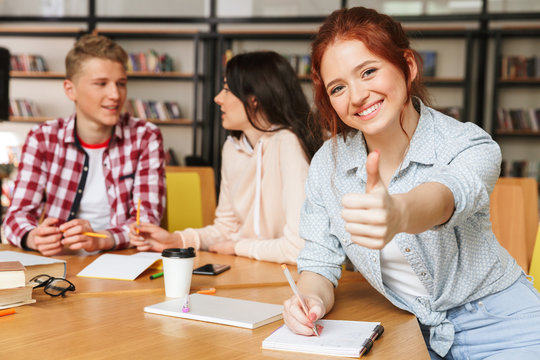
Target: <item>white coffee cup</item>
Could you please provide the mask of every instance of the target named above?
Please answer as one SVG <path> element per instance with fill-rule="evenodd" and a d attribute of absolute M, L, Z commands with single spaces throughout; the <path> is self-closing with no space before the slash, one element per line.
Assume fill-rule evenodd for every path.
<path fill-rule="evenodd" d="M 174 248 L 164 249 L 161 255 L 163 263 L 163 267 L 165 288 L 165 293 L 167 297 L 177 298 L 182 297 L 182 298 L 189 294 L 191 284 L 193 265 L 195 256 L 195 252 L 194 248 L 191 247 L 187 248 Z"/>

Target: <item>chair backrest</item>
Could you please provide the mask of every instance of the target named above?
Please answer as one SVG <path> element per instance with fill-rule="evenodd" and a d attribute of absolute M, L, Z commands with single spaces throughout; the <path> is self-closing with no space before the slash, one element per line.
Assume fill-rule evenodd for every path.
<path fill-rule="evenodd" d="M 214 173 L 212 167 L 194 167 L 166 166 L 165 171 L 166 175 L 167 193 L 167 197 L 166 214 L 162 222 L 162 226 L 170 231 L 182 230 L 188 227 L 199 228 L 213 223 L 215 215 L 216 199 Z"/>
<path fill-rule="evenodd" d="M 536 239 L 534 250 L 531 261 L 529 275 L 533 277 L 535 281 L 533 283 L 536 289 L 540 291 L 540 226 L 538 226 L 537 234 Z"/>
<path fill-rule="evenodd" d="M 524 205 L 524 213 L 526 232 L 527 265 L 529 266 L 531 260 L 535 245 L 539 220 L 538 199 L 538 181 L 534 178 L 519 178 L 505 177 L 498 180 L 497 184 L 514 185 L 521 187 L 523 195 Z M 528 271 L 528 267 L 523 270 Z"/>
<path fill-rule="evenodd" d="M 528 265 L 525 218 L 525 209 L 522 189 L 517 185 L 510 185 L 497 183 L 491 196 L 491 201 L 490 212 L 493 231 L 498 241 L 514 258 L 524 271 L 528 271 Z"/>

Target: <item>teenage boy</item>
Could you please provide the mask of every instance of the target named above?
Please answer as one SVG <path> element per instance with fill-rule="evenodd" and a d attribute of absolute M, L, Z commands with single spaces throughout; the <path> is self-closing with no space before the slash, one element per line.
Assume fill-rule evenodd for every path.
<path fill-rule="evenodd" d="M 67 119 L 60 118 L 38 125 L 29 132 L 23 149 L 12 202 L 4 221 L 4 233 L 10 243 L 27 250 L 34 249 L 45 255 L 61 254 L 65 247 L 82 253 L 126 248 L 129 244 L 128 225 L 136 220 L 140 198 L 140 220 L 160 224 L 165 202 L 164 169 L 164 156 L 161 133 L 156 126 L 121 113 L 127 94 L 127 79 L 125 67 L 128 54 L 117 44 L 104 36 L 86 35 L 77 41 L 66 57 L 66 78 L 64 88 L 67 97 L 74 102 L 76 112 Z M 89 233 L 99 233 L 102 237 L 98 237 Z"/>

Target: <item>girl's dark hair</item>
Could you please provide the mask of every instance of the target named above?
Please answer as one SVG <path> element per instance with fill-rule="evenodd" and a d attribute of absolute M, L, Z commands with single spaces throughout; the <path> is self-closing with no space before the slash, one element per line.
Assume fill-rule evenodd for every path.
<path fill-rule="evenodd" d="M 226 80 L 230 91 L 242 101 L 249 121 L 255 128 L 261 131 L 270 132 L 282 129 L 290 129 L 298 138 L 309 161 L 322 144 L 322 133 L 320 124 L 313 122 L 310 116 L 310 106 L 307 101 L 294 70 L 286 59 L 275 52 L 269 51 L 260 51 L 236 55 L 228 61 L 226 69 Z M 254 120 L 258 112 L 262 113 L 266 121 L 276 126 L 269 130 L 262 129 L 261 124 L 257 124 Z M 239 137 L 242 132 L 232 131 L 233 136 Z M 256 100 L 256 105 L 252 102 L 253 96 Z"/>
<path fill-rule="evenodd" d="M 389 16 L 381 14 L 374 10 L 361 7 L 337 10 L 329 15 L 321 26 L 312 45 L 312 68 L 311 73 L 314 86 L 314 102 L 319 112 L 318 117 L 321 126 L 333 136 L 340 133 L 345 137 L 351 131 L 355 130 L 341 121 L 330 103 L 321 74 L 321 60 L 328 47 L 337 41 L 357 40 L 362 41 L 370 52 L 394 65 L 403 73 L 407 86 L 408 95 L 407 102 L 412 96 L 420 98 L 425 104 L 429 104 L 427 91 L 422 82 L 421 76 L 422 72 L 422 60 L 419 54 L 410 47 L 409 40 L 400 23 L 394 20 Z M 411 82 L 411 75 L 407 59 L 410 55 L 414 56 L 418 69 L 415 79 Z"/>

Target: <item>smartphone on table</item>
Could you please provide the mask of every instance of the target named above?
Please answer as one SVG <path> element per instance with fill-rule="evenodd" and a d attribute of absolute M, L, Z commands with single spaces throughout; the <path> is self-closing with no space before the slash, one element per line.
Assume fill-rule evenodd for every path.
<path fill-rule="evenodd" d="M 198 267 L 193 270 L 193 274 L 202 275 L 216 275 L 221 273 L 229 269 L 230 269 L 230 265 L 218 264 L 205 264 L 205 265 Z"/>

